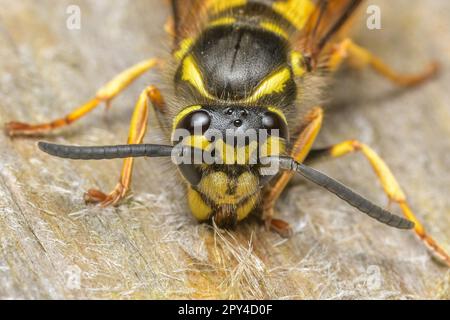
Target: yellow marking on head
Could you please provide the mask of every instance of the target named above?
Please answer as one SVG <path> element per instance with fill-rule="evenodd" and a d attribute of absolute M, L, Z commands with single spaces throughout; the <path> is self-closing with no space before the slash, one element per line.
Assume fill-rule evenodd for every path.
<path fill-rule="evenodd" d="M 183 59 L 183 58 L 191 48 L 194 42 L 194 39 L 192 38 L 187 38 L 183 40 L 182 40 L 179 47 L 179 51 L 178 49 L 174 54 L 174 57 L 179 61 Z"/>
<path fill-rule="evenodd" d="M 246 218 L 255 207 L 259 199 L 259 195 L 255 194 L 247 200 L 237 208 L 237 217 L 238 221 L 241 221 Z"/>
<path fill-rule="evenodd" d="M 212 145 L 211 143 L 211 148 L 214 148 L 217 154 L 223 162 L 223 164 L 230 165 L 236 164 L 241 165 L 249 164 L 252 156 L 256 156 L 256 152 L 258 148 L 258 142 L 254 138 L 250 137 L 250 144 L 239 147 L 227 144 L 221 139 L 217 139 Z"/>
<path fill-rule="evenodd" d="M 206 151 L 208 150 L 208 148 L 211 144 L 211 143 L 205 136 L 193 135 L 192 136 L 186 137 L 182 142 L 183 145 L 188 146 Z"/>
<path fill-rule="evenodd" d="M 189 186 L 188 193 L 188 203 L 192 213 L 197 220 L 202 221 L 208 220 L 212 212 L 212 209 L 204 202 L 199 193 L 190 187 Z"/>
<path fill-rule="evenodd" d="M 276 114 L 287 124 L 287 119 L 285 115 L 280 109 L 273 106 L 269 106 L 268 108 L 267 106 L 267 110 Z"/>
<path fill-rule="evenodd" d="M 279 0 L 272 5 L 273 10 L 282 16 L 291 23 L 299 30 L 303 29 L 303 28 L 312 14 L 315 10 L 315 6 L 311 0 Z"/>
<path fill-rule="evenodd" d="M 241 198 L 241 199 L 250 194 L 253 194 L 259 190 L 259 179 L 252 173 L 247 171 L 243 173 L 238 177 L 237 182 L 237 188 L 235 194 Z"/>
<path fill-rule="evenodd" d="M 199 191 L 205 195 L 217 205 L 235 205 L 248 196 L 256 193 L 259 189 L 258 177 L 249 172 L 244 172 L 236 179 L 230 178 L 226 173 L 219 171 L 208 174 L 206 177 L 203 177 L 199 185 Z M 233 194 L 228 194 L 231 185 L 235 190 Z"/>
<path fill-rule="evenodd" d="M 207 91 L 205 87 L 204 80 L 200 70 L 193 56 L 191 54 L 183 60 L 182 75 L 182 80 L 189 82 L 201 95 L 209 99 L 213 98 Z"/>
<path fill-rule="evenodd" d="M 228 177 L 226 173 L 218 171 L 219 172 L 214 172 L 201 179 L 199 186 L 199 190 L 215 203 L 220 204 L 233 204 L 237 202 L 235 196 L 230 195 L 226 195 L 228 188 Z"/>
<path fill-rule="evenodd" d="M 288 68 L 284 68 L 279 71 L 269 76 L 261 83 L 250 97 L 243 100 L 247 103 L 254 103 L 263 97 L 269 95 L 276 93 L 280 93 L 284 91 L 287 81 L 291 79 L 291 73 Z"/>
<path fill-rule="evenodd" d="M 260 146 L 260 153 L 261 157 L 279 156 L 279 155 L 283 154 L 286 149 L 286 147 L 285 140 L 279 137 L 269 136 L 265 142 Z"/>
<path fill-rule="evenodd" d="M 189 114 L 202 108 L 203 107 L 199 105 L 195 105 L 193 106 L 187 107 L 177 114 L 173 122 L 173 130 L 174 132 L 179 122 L 185 117 Z"/>
<path fill-rule="evenodd" d="M 303 56 L 300 52 L 296 51 L 292 51 L 291 54 L 291 63 L 293 70 L 295 76 L 299 77 L 303 76 L 306 72 L 306 71 L 303 65 Z"/>
<path fill-rule="evenodd" d="M 229 10 L 236 7 L 243 6 L 247 3 L 247 0 L 208 0 L 207 3 L 207 7 L 208 11 L 212 11 L 213 14 L 217 14 L 226 10 Z"/>
<path fill-rule="evenodd" d="M 235 23 L 236 23 L 237 20 L 235 18 L 231 17 L 224 17 L 214 20 L 207 25 L 210 27 L 223 26 L 227 25 L 231 25 Z"/>
<path fill-rule="evenodd" d="M 260 26 L 264 29 L 271 32 L 276 34 L 281 37 L 285 39 L 289 39 L 289 36 L 287 32 L 280 26 L 273 22 L 265 21 L 260 23 Z"/>

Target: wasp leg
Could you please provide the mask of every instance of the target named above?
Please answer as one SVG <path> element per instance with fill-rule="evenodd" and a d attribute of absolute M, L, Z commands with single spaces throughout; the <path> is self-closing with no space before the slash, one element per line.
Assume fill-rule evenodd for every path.
<path fill-rule="evenodd" d="M 157 111 L 163 111 L 165 106 L 164 100 L 159 90 L 155 86 L 150 86 L 142 92 L 136 105 L 132 118 L 129 131 L 128 144 L 142 144 L 147 128 L 149 114 L 148 101 L 149 99 Z M 85 194 L 85 201 L 88 203 L 99 203 L 104 207 L 112 205 L 117 205 L 126 195 L 130 188 L 132 173 L 134 162 L 134 158 L 129 158 L 124 160 L 119 182 L 111 193 L 106 194 L 98 190 L 92 189 Z"/>
<path fill-rule="evenodd" d="M 291 156 L 298 162 L 303 162 L 311 149 L 314 142 L 322 126 L 323 118 L 323 110 L 319 106 L 311 110 L 305 117 L 303 123 L 302 130 L 294 144 L 291 151 Z M 281 235 L 287 237 L 292 234 L 292 230 L 286 222 L 277 219 L 273 219 L 274 213 L 274 207 L 281 194 L 293 176 L 294 172 L 283 172 L 270 189 L 265 194 L 263 208 L 263 219 L 266 223 L 266 227 L 272 229 Z"/>
<path fill-rule="evenodd" d="M 402 74 L 393 70 L 379 58 L 364 48 L 357 45 L 350 39 L 345 39 L 335 47 L 329 60 L 329 68 L 333 71 L 337 70 L 343 62 L 344 60 L 348 59 L 351 64 L 357 67 L 364 67 L 369 66 L 380 75 L 388 79 L 394 83 L 401 86 L 414 86 L 420 84 L 436 75 L 439 69 L 438 63 L 432 62 L 422 73 L 414 74 Z"/>
<path fill-rule="evenodd" d="M 109 104 L 113 98 L 130 85 L 135 80 L 144 73 L 154 67 L 158 63 L 158 59 L 149 59 L 133 66 L 118 75 L 99 90 L 97 92 L 95 97 L 72 112 L 63 118 L 57 119 L 48 123 L 36 124 L 30 124 L 18 122 L 11 122 L 6 124 L 5 128 L 7 134 L 11 136 L 24 135 L 33 135 L 45 133 L 70 125 L 93 110 L 102 102 Z"/>
<path fill-rule="evenodd" d="M 424 227 L 419 221 L 411 209 L 407 201 L 405 194 L 389 168 L 376 152 L 366 145 L 356 140 L 349 140 L 327 148 L 313 151 L 314 158 L 324 156 L 330 156 L 334 158 L 341 157 L 354 152 L 361 152 L 369 162 L 379 179 L 386 194 L 390 201 L 397 203 L 400 207 L 405 217 L 415 223 L 415 233 L 437 257 L 450 266 L 450 256 L 432 237 L 427 234 Z"/>
<path fill-rule="evenodd" d="M 172 38 L 174 38 L 176 37 L 175 24 L 173 17 L 169 17 L 166 22 L 164 26 L 164 29 L 167 34 Z"/>

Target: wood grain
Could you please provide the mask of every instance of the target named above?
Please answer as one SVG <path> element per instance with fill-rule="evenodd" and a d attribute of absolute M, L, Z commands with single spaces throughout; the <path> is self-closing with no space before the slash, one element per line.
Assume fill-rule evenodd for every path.
<path fill-rule="evenodd" d="M 138 160 L 134 179 L 134 194 L 121 207 L 104 209 L 85 206 L 82 193 L 93 186 L 107 191 L 115 185 L 120 169 L 120 161 L 78 162 L 55 159 L 38 152 L 35 139 L 9 138 L 0 134 L 0 298 L 61 299 L 98 298 L 102 299 L 171 298 L 299 298 L 348 299 L 381 298 L 450 298 L 450 272 L 431 258 L 413 234 L 390 229 L 367 218 L 325 192 L 299 179 L 295 180 L 278 205 L 279 215 L 295 225 L 295 236 L 287 241 L 267 231 L 253 218 L 231 232 L 215 231 L 209 226 L 196 224 L 186 207 L 182 188 L 176 184 L 174 166 L 162 161 Z M 387 161 L 410 197 L 412 204 L 431 233 L 450 251 L 450 92 L 448 88 L 450 81 L 450 3 L 445 0 L 396 1 L 378 0 L 383 16 L 383 30 L 369 31 L 361 20 L 356 39 L 401 70 L 419 71 L 431 58 L 438 58 L 443 66 L 440 78 L 413 90 L 399 90 L 370 72 L 342 71 L 328 92 L 329 100 L 325 126 L 317 145 L 321 146 L 356 137 L 374 147 Z M 60 116 L 91 97 L 95 90 L 119 71 L 145 58 L 159 55 L 165 50 L 163 25 L 170 10 L 155 0 L 77 0 L 66 1 L 0 0 L 0 121 L 21 120 L 37 122 Z M 144 77 L 117 99 L 107 114 L 100 108 L 82 122 L 46 139 L 62 143 L 94 145 L 125 142 L 132 108 L 140 90 L 148 84 L 160 84 L 160 75 L 153 73 Z M 315 166 L 351 186 L 379 204 L 387 201 L 367 163 L 358 154 L 341 159 L 319 163 Z M 69 4 L 78 4 L 82 11 L 82 30 L 68 30 L 66 9 Z M 164 138 L 153 122 L 146 141 L 161 142 Z"/>

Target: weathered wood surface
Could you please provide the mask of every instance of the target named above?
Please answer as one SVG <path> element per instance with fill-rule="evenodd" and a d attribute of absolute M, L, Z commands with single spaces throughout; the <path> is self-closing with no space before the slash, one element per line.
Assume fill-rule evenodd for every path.
<path fill-rule="evenodd" d="M 412 233 L 393 230 L 370 220 L 325 192 L 299 179 L 295 180 L 277 207 L 281 215 L 295 226 L 295 236 L 288 241 L 266 231 L 253 219 L 231 232 L 214 232 L 209 226 L 196 224 L 186 208 L 182 188 L 175 184 L 173 165 L 159 161 L 141 160 L 137 162 L 133 196 L 122 207 L 106 209 L 85 206 L 82 193 L 91 186 L 107 190 L 115 185 L 121 161 L 76 162 L 54 159 L 37 151 L 35 139 L 10 139 L 0 134 L 0 298 L 314 298 L 450 298 L 450 272 L 433 260 Z M 329 94 L 330 109 L 318 146 L 357 137 L 376 148 L 391 166 L 430 232 L 450 251 L 450 91 L 450 3 L 446 0 L 380 1 L 383 17 L 383 30 L 368 31 L 361 22 L 358 40 L 401 70 L 418 70 L 432 57 L 439 58 L 444 65 L 440 78 L 414 90 L 399 90 L 369 72 L 342 72 Z M 0 0 L 0 123 L 15 119 L 41 121 L 64 113 L 91 96 L 100 85 L 122 69 L 142 59 L 160 54 L 165 35 L 162 27 L 169 9 L 152 0 L 86 0 L 66 1 Z M 159 83 L 159 76 L 154 73 L 146 76 L 114 102 L 108 115 L 101 108 L 83 121 L 48 140 L 77 144 L 124 143 L 131 111 L 139 92 L 146 84 Z M 359 155 L 321 163 L 315 165 L 381 204 L 387 202 L 369 166 Z M 71 31 L 66 28 L 66 7 L 74 2 L 82 8 L 82 30 Z M 160 130 L 151 129 L 147 141 L 162 141 Z M 78 272 L 81 282 L 74 281 Z"/>

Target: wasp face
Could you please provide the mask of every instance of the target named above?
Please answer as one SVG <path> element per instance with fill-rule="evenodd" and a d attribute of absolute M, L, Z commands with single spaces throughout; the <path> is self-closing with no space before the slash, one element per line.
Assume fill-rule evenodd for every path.
<path fill-rule="evenodd" d="M 211 157 L 209 162 L 203 158 L 197 162 L 185 163 L 179 164 L 179 170 L 189 185 L 189 201 L 194 215 L 201 220 L 205 220 L 217 215 L 216 223 L 222 226 L 234 223 L 244 218 L 249 212 L 248 208 L 253 208 L 259 197 L 259 192 L 264 184 L 271 180 L 266 176 L 261 176 L 257 160 L 260 155 L 279 154 L 284 150 L 284 141 L 288 139 L 288 132 L 286 120 L 282 114 L 269 107 L 248 107 L 236 105 L 237 106 L 197 106 L 189 107 L 182 111 L 174 126 L 173 139 L 174 143 L 179 143 L 200 149 Z"/>
<path fill-rule="evenodd" d="M 251 138 L 250 134 L 256 134 L 257 137 L 266 132 L 268 136 L 276 136 L 287 141 L 288 137 L 287 123 L 283 114 L 272 108 L 236 106 L 223 107 L 205 106 L 194 106 L 186 109 L 180 113 L 181 117 L 174 125 L 175 134 L 179 131 L 183 130 L 191 136 L 199 136 L 212 137 L 217 139 L 217 134 L 221 134 L 225 142 L 231 145 L 236 140 L 243 137 Z M 247 145 L 252 142 L 250 139 L 245 139 L 245 144 Z"/>

